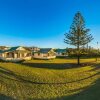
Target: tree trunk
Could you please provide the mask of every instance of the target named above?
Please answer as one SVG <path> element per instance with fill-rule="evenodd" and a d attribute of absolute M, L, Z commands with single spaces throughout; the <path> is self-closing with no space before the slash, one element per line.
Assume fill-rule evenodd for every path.
<path fill-rule="evenodd" d="M 80 48 L 79 50 L 79 44 L 77 48 L 78 52 L 77 59 L 77 64 L 80 65 L 80 50 L 79 52 Z"/>
<path fill-rule="evenodd" d="M 77 63 L 79 66 L 80 64 L 80 56 L 78 54 Z"/>
<path fill-rule="evenodd" d="M 80 32 L 80 28 L 78 28 L 78 38 L 77 36 L 78 41 L 77 48 L 78 52 L 77 59 L 77 64 L 80 65 L 80 47 L 79 42 L 79 38 L 80 34 L 79 36 Z"/>

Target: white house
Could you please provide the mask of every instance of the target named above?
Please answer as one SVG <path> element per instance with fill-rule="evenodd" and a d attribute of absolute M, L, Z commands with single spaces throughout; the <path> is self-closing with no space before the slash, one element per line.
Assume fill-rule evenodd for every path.
<path fill-rule="evenodd" d="M 15 61 L 26 60 L 30 60 L 32 56 L 31 55 L 31 51 L 23 47 L 19 46 L 15 47 L 12 47 L 6 50 L 0 50 L 0 59 L 7 61 Z"/>
<path fill-rule="evenodd" d="M 33 58 L 38 59 L 52 59 L 56 58 L 56 54 L 52 48 L 39 48 L 41 49 L 37 52 L 33 52 Z"/>

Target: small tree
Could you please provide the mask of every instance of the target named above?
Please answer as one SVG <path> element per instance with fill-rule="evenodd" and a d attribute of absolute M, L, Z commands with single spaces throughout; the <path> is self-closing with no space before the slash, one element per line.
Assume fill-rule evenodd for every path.
<path fill-rule="evenodd" d="M 70 31 L 67 33 L 65 33 L 65 37 L 64 42 L 68 44 L 73 45 L 77 47 L 77 60 L 78 66 L 80 63 L 80 47 L 85 45 L 92 41 L 93 39 L 92 35 L 87 32 L 91 31 L 88 29 L 86 29 L 85 24 L 84 18 L 83 17 L 80 12 L 77 12 L 75 15 L 73 22 L 70 28 Z"/>

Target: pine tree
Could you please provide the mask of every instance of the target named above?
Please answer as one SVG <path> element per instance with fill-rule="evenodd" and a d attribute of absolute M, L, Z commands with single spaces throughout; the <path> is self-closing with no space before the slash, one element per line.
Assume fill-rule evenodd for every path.
<path fill-rule="evenodd" d="M 85 22 L 83 17 L 80 12 L 77 12 L 75 15 L 73 22 L 68 33 L 65 33 L 65 37 L 64 42 L 71 45 L 76 46 L 77 50 L 77 60 L 78 66 L 80 63 L 80 47 L 85 45 L 92 41 L 93 39 L 92 35 L 90 34 L 89 33 L 90 30 L 85 27 Z"/>

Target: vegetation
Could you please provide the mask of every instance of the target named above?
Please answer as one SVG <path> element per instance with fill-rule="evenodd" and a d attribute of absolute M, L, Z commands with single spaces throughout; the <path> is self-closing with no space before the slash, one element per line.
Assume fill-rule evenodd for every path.
<path fill-rule="evenodd" d="M 89 29 L 86 29 L 85 24 L 84 18 L 83 17 L 79 11 L 78 13 L 76 13 L 72 24 L 70 28 L 70 29 L 69 33 L 67 33 L 65 34 L 65 38 L 64 42 L 68 44 L 73 45 L 77 47 L 77 51 L 76 55 L 77 53 L 78 66 L 80 63 L 80 47 L 81 47 L 89 43 L 89 41 L 90 43 L 93 38 L 91 35 L 92 34 L 87 33 L 89 32 Z"/>
<path fill-rule="evenodd" d="M 85 65 L 81 67 L 77 67 L 77 66 L 75 63 L 78 61 L 75 59 L 64 59 L 44 60 L 36 60 L 28 61 L 21 63 L 7 63 L 1 62 L 0 65 L 0 100 L 99 100 L 100 89 L 100 71 L 99 66 L 100 66 L 99 62 L 97 63 L 93 62 L 96 60 L 93 58 L 89 59 L 81 59 L 81 63 L 85 63 L 92 62 L 87 65 Z"/>
<path fill-rule="evenodd" d="M 89 57 L 87 58 L 92 58 L 90 57 L 94 58 L 93 57 L 97 58 L 95 57 L 100 57 L 100 51 L 96 49 L 92 48 L 80 48 L 81 53 L 80 51 L 80 57 L 82 58 L 86 57 L 85 58 Z M 69 57 L 73 57 L 76 58 L 77 56 L 77 49 L 75 48 L 67 48 L 68 55 Z"/>

